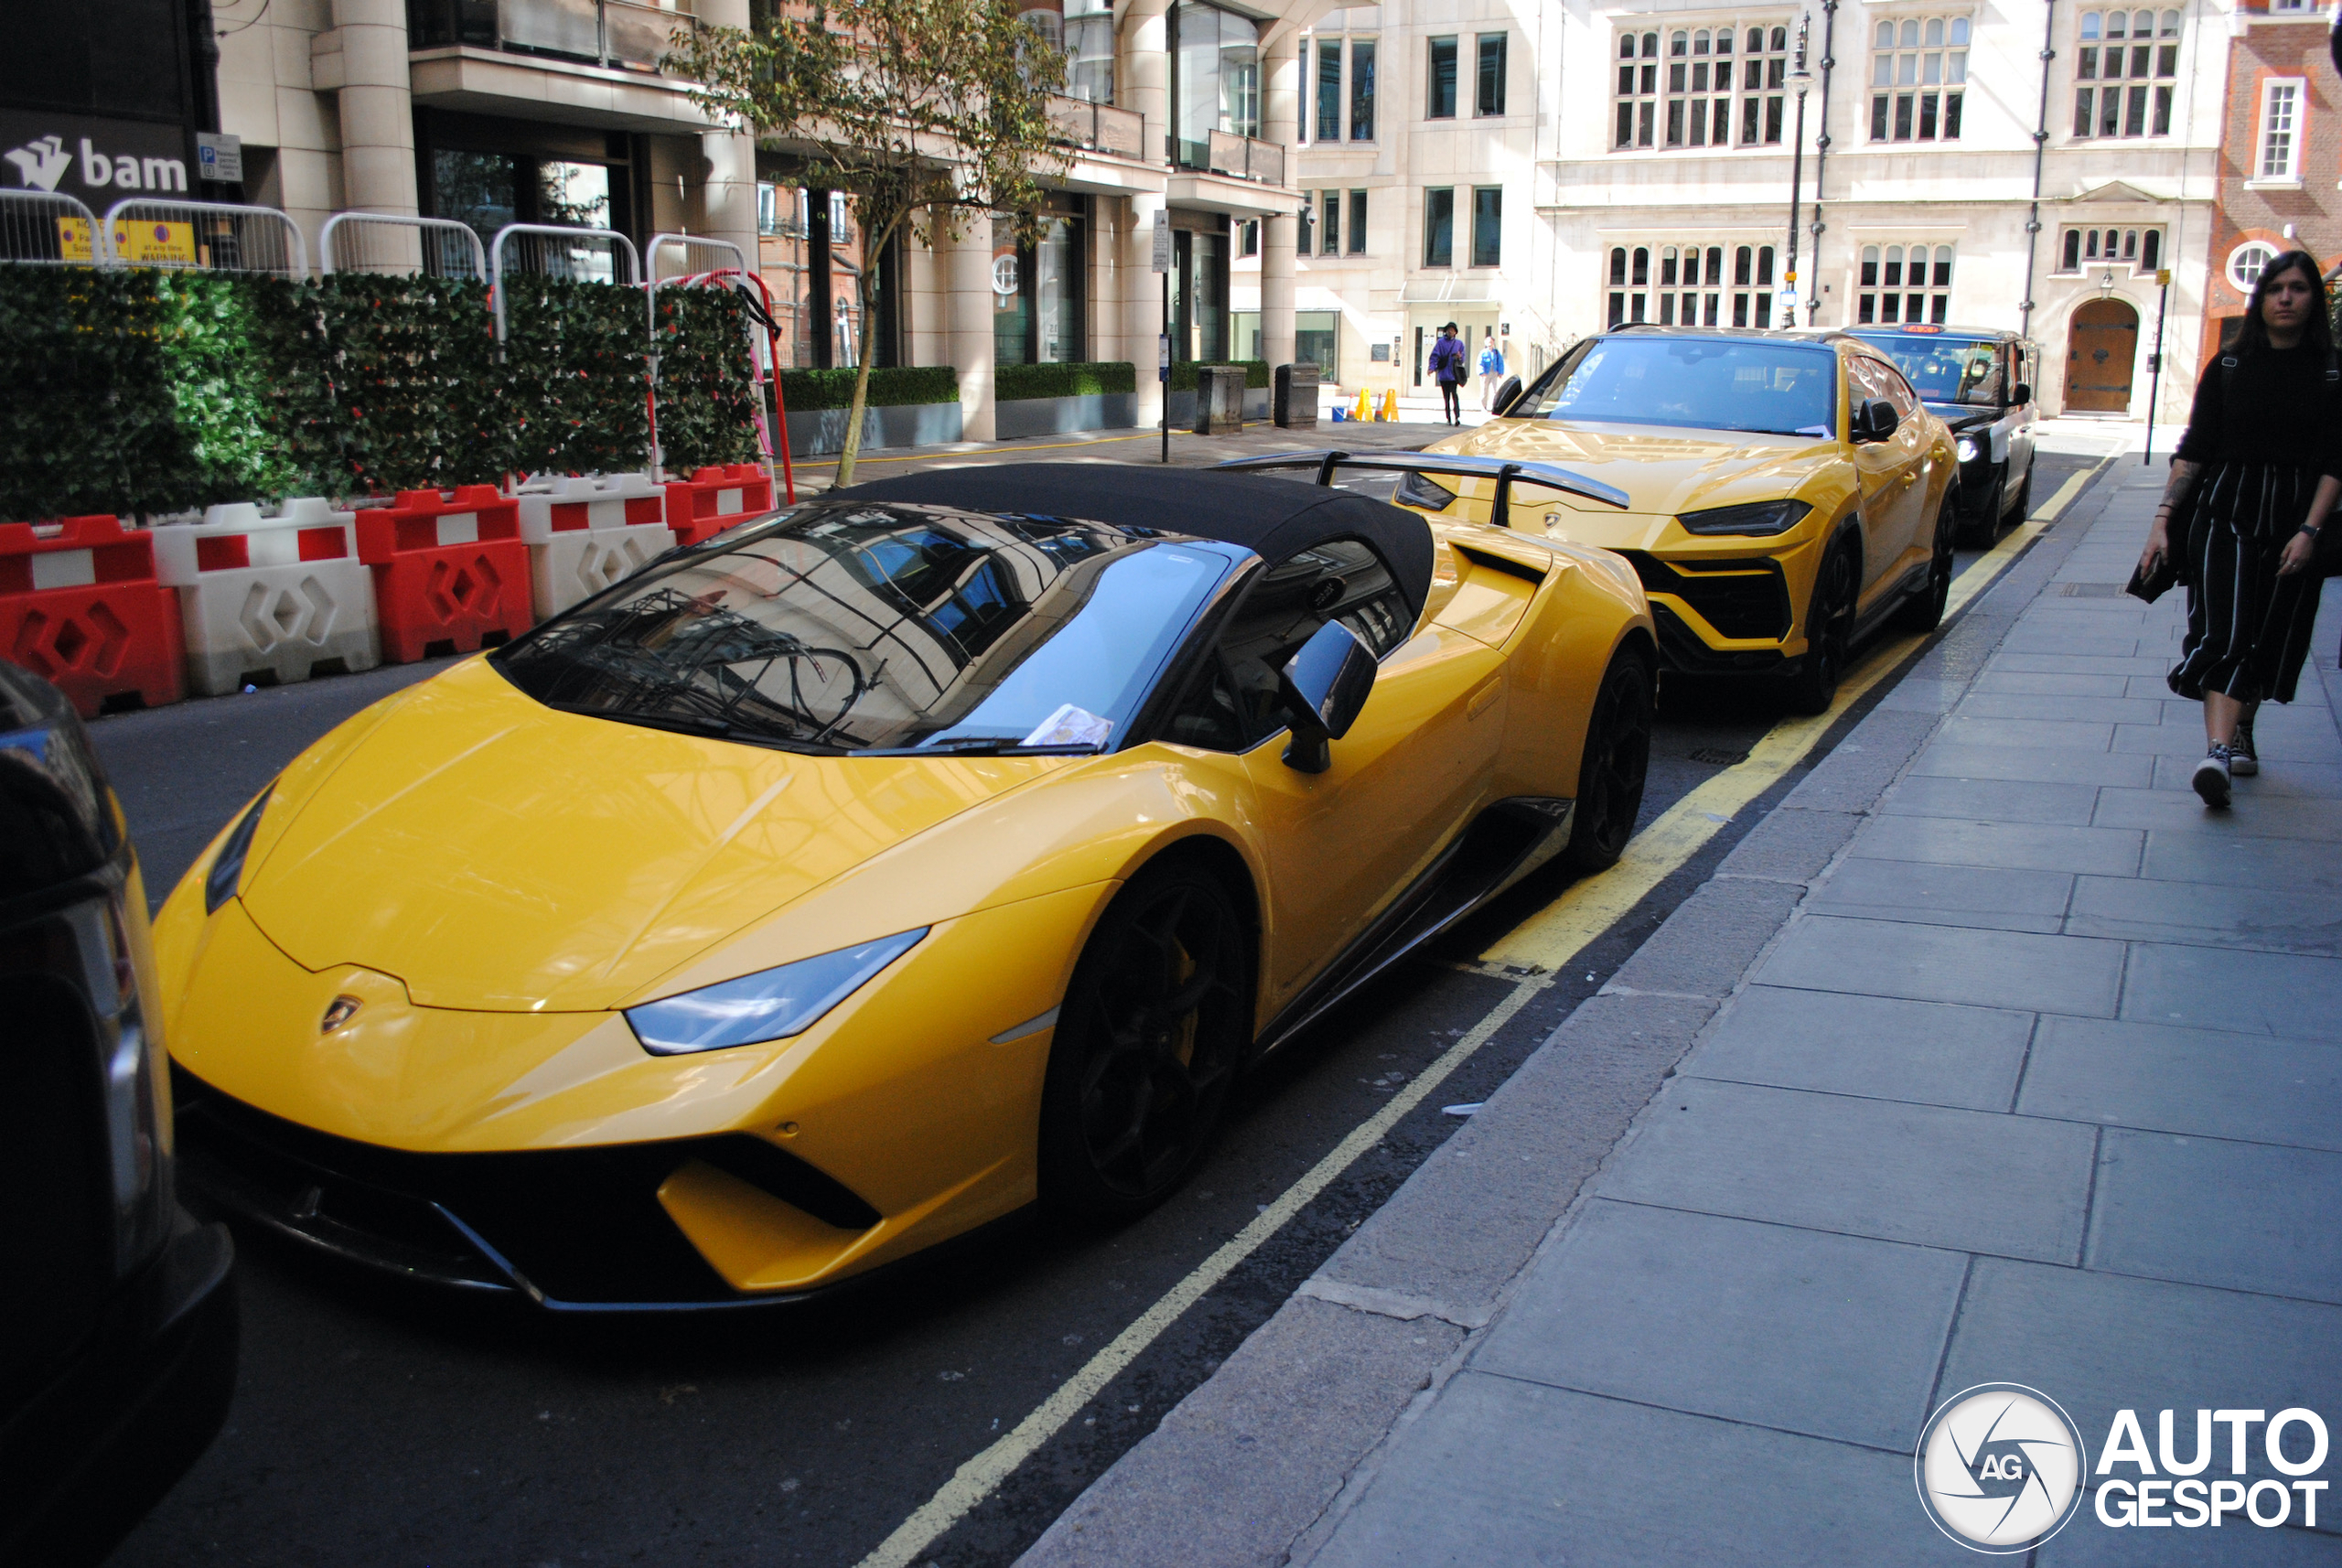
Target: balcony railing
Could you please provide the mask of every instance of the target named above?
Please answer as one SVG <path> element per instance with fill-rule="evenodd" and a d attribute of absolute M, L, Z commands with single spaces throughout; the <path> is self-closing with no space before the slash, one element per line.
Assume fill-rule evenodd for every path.
<path fill-rule="evenodd" d="M 1047 107 L 1051 126 L 1060 139 L 1084 150 L 1136 159 L 1144 158 L 1144 117 L 1135 112 L 1069 96 L 1052 94 Z"/>
<path fill-rule="evenodd" d="M 410 48 L 425 48 L 457 45 L 546 56 L 639 71 L 656 71 L 677 29 L 694 29 L 698 24 L 692 15 L 626 0 L 407 0 Z"/>
<path fill-rule="evenodd" d="M 1212 172 L 1279 187 L 1284 184 L 1285 149 L 1280 145 L 1255 138 L 1215 130 L 1209 134 L 1200 165 L 1192 156 L 1195 144 L 1183 142 L 1181 150 L 1189 156 L 1182 160 L 1190 166 L 1202 166 Z"/>

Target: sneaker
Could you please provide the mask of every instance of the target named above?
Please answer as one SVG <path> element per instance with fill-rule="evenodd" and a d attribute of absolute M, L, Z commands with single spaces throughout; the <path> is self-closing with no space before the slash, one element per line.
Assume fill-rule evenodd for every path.
<path fill-rule="evenodd" d="M 2247 707 L 2237 725 L 2230 747 L 2229 771 L 2234 778 L 2255 777 L 2259 770 L 2253 732 L 2253 722 L 2257 703 Z"/>
<path fill-rule="evenodd" d="M 2216 744 L 2210 746 L 2205 758 L 2198 763 L 2191 778 L 2191 785 L 2208 807 L 2221 808 L 2230 803 L 2231 752 L 2228 746 Z"/>

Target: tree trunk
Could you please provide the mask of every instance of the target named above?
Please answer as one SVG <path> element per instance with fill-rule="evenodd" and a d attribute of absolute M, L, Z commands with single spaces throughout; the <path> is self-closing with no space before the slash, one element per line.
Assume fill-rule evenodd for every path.
<path fill-rule="evenodd" d="M 878 277 L 884 252 L 900 220 L 897 218 L 887 220 L 883 234 L 875 234 L 865 220 L 863 266 L 857 284 L 862 317 L 857 352 L 857 375 L 850 404 L 848 424 L 833 488 L 843 489 L 852 484 L 861 442 L 876 331 L 873 281 Z"/>

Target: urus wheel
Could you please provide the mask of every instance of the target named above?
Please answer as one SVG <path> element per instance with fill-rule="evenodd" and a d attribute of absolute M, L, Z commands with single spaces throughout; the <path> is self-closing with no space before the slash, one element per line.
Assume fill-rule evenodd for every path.
<path fill-rule="evenodd" d="M 1652 677 L 1647 663 L 1631 650 L 1622 650 L 1614 659 L 1598 691 L 1589 720 L 1569 842 L 1563 857 L 1579 874 L 1598 872 L 1617 864 L 1632 834 L 1645 791 L 1651 743 Z"/>
<path fill-rule="evenodd" d="M 1842 545 L 1832 551 L 1818 574 L 1807 618 L 1808 650 L 1799 671 L 1790 679 L 1788 701 L 1792 710 L 1804 714 L 1821 714 L 1834 702 L 1846 658 L 1856 592 L 1854 554 Z"/>
<path fill-rule="evenodd" d="M 1038 1146 L 1040 1196 L 1045 1206 L 1062 1214 L 1116 1219 L 1134 1218 L 1167 1196 L 1192 1169 L 1215 1130 L 1251 1039 L 1250 944 L 1237 908 L 1219 881 L 1197 867 L 1151 865 L 1131 880 L 1115 898 L 1083 950 L 1060 1012 L 1045 1081 Z"/>
<path fill-rule="evenodd" d="M 1956 516 L 1951 498 L 1947 494 L 1937 521 L 1928 575 L 1925 587 L 1901 607 L 1895 619 L 1898 629 L 1922 635 L 1933 631 L 1941 622 L 1947 607 L 1949 592 L 1955 567 Z"/>

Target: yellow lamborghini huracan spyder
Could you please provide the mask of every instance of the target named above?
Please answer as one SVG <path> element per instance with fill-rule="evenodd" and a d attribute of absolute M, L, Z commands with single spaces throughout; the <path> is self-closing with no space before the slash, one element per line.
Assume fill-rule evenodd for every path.
<path fill-rule="evenodd" d="M 679 552 L 511 643 L 376 704 L 306 751 L 222 832 L 167 902 L 156 927 L 186 1170 L 215 1201 L 288 1237 L 401 1274 L 576 1309 L 749 1304 L 800 1296 L 1027 1208 L 1131 1216 L 1167 1195 L 1199 1158 L 1236 1076 L 1373 973 L 1552 856 L 1597 870 L 1621 853 L 1642 796 L 1656 643 L 1641 587 L 1617 555 L 1393 508 L 1323 482 L 1101 466 L 1025 465 L 916 475 L 822 498 Z M 1533 464 L 1517 478 L 1598 499 L 1606 488 Z M 1502 467 L 1467 457 L 1404 459 L 1456 481 Z"/>
<path fill-rule="evenodd" d="M 1958 465 L 1952 436 L 1878 347 L 1849 335 L 1631 325 L 1580 343 L 1530 384 L 1499 402 L 1499 416 L 1430 448 L 1490 459 L 1556 464 L 1625 492 L 1624 508 L 1566 492 L 1556 500 L 1533 490 L 1513 504 L 1513 523 L 1536 534 L 1617 550 L 1631 562 L 1649 595 L 1664 666 L 1670 672 L 1775 674 L 1786 679 L 1791 705 L 1812 714 L 1831 705 L 1852 643 L 1891 618 L 1910 631 L 1928 631 L 1941 619 L 1954 568 Z M 1397 502 L 1444 515 L 1485 516 L 1494 480 L 1469 478 L 1452 489 L 1425 476 L 1401 482 Z"/>

